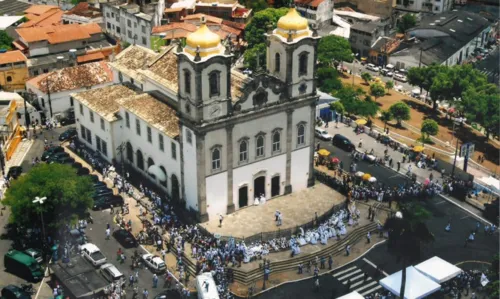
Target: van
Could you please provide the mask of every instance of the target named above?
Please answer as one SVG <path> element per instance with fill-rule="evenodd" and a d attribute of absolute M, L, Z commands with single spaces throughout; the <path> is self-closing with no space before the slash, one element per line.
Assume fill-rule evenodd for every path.
<path fill-rule="evenodd" d="M 125 283 L 125 278 L 123 274 L 112 264 L 111 263 L 107 263 L 103 265 L 102 265 L 100 269 L 101 274 L 103 275 L 105 279 L 112 283 L 116 285 L 123 286 Z"/>
<path fill-rule="evenodd" d="M 36 282 L 40 281 L 43 277 L 43 273 L 41 268 L 37 261 L 31 256 L 25 253 L 15 250 L 9 250 L 4 256 L 4 265 L 7 271 L 20 277 L 32 282 Z"/>
<path fill-rule="evenodd" d="M 393 79 L 401 82 L 407 82 L 407 80 L 406 76 L 400 73 L 396 73 L 398 74 L 394 74 Z"/>

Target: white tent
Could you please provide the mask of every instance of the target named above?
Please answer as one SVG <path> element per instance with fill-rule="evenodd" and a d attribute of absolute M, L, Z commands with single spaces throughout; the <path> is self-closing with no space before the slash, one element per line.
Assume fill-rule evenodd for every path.
<path fill-rule="evenodd" d="M 455 277 L 463 271 L 454 265 L 436 256 L 435 256 L 415 266 L 416 269 L 437 283 L 441 283 L 449 280 L 450 279 Z"/>
<path fill-rule="evenodd" d="M 428 278 L 413 267 L 413 266 L 409 266 L 411 267 L 406 268 L 406 278 L 405 293 L 404 298 L 411 299 L 417 299 L 425 297 L 439 290 L 441 286 L 437 283 Z M 379 281 L 380 285 L 381 285 L 395 295 L 400 297 L 401 281 L 402 275 L 402 271 L 399 271 Z"/>
<path fill-rule="evenodd" d="M 338 298 L 336 299 L 364 299 L 364 297 L 357 292 L 355 291 L 354 291 L 350 293 L 345 295 Z"/>

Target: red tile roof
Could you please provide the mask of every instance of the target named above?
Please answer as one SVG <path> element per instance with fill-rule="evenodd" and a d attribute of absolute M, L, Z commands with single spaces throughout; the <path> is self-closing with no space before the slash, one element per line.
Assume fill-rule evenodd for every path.
<path fill-rule="evenodd" d="M 224 21 L 223 19 L 222 24 L 241 30 L 244 30 L 246 26 L 246 24 L 245 23 L 241 23 L 225 20 Z"/>
<path fill-rule="evenodd" d="M 88 62 L 103 60 L 105 59 L 105 55 L 101 52 L 94 52 L 96 53 L 91 53 L 83 55 L 77 57 L 77 62 L 80 64 Z"/>
<path fill-rule="evenodd" d="M 152 31 L 153 35 L 155 33 L 160 33 L 168 31 L 173 30 L 179 29 L 187 31 L 192 32 L 196 31 L 197 27 L 196 25 L 190 23 L 182 22 L 171 22 L 171 23 L 159 26 L 153 27 Z"/>
<path fill-rule="evenodd" d="M 26 56 L 20 51 L 19 50 L 15 50 L 13 51 L 9 51 L 4 53 L 0 53 L 0 64 L 13 63 L 27 60 Z"/>
<path fill-rule="evenodd" d="M 222 23 L 223 19 L 212 16 L 199 13 L 200 14 L 195 14 L 189 15 L 182 17 L 182 20 L 196 20 L 201 21 L 201 18 L 204 16 L 207 22 L 210 22 L 220 24 Z"/>
<path fill-rule="evenodd" d="M 41 15 L 37 16 L 35 16 L 28 21 L 18 26 L 18 28 L 39 27 L 55 25 L 61 24 L 62 18 L 62 14 L 63 16 L 64 12 L 58 8 L 54 8 L 54 9 L 49 10 Z"/>
<path fill-rule="evenodd" d="M 59 7 L 58 6 L 50 5 L 32 5 L 27 9 L 23 12 L 27 15 L 41 15 L 50 10 L 55 8 L 59 9 Z"/>
<path fill-rule="evenodd" d="M 49 43 L 54 44 L 76 40 L 80 40 L 90 38 L 90 35 L 102 32 L 100 26 L 94 23 L 88 24 L 72 24 L 42 27 L 24 28 L 16 29 L 16 31 L 21 38 L 27 43 L 47 40 Z"/>
<path fill-rule="evenodd" d="M 294 2 L 295 4 L 306 5 L 313 7 L 318 7 L 324 0 L 295 0 Z"/>
<path fill-rule="evenodd" d="M 102 15 L 101 11 L 97 8 L 91 6 L 90 7 L 88 2 L 80 2 L 70 10 L 65 13 L 65 14 L 70 15 L 76 15 L 88 17 L 97 17 L 102 16 Z"/>

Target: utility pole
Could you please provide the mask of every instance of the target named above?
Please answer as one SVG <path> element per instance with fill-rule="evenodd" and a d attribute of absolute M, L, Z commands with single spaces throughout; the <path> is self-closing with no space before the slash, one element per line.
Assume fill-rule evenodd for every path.
<path fill-rule="evenodd" d="M 419 63 L 419 68 L 421 67 L 422 55 L 423 49 L 424 48 L 420 47 Z M 422 94 L 422 87 L 420 87 L 420 97 Z"/>
<path fill-rule="evenodd" d="M 46 79 L 47 92 L 49 107 L 50 117 L 52 120 L 53 114 L 53 112 L 51 102 L 51 98 L 49 82 L 50 82 L 49 80 L 49 76 L 47 76 Z"/>
<path fill-rule="evenodd" d="M 121 174 L 123 182 L 125 182 L 125 170 L 124 157 L 123 153 L 125 150 L 126 143 L 124 142 L 123 142 L 118 146 L 117 150 L 120 152 L 121 162 Z M 124 190 L 124 187 L 122 184 L 121 192 L 125 191 Z"/>

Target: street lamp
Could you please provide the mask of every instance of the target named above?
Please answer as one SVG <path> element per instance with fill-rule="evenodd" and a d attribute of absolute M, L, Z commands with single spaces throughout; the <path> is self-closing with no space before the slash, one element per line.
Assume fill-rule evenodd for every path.
<path fill-rule="evenodd" d="M 356 57 L 360 56 L 359 55 L 359 53 L 353 54 L 355 53 L 350 54 L 353 56 L 353 60 L 351 70 L 352 82 L 352 86 L 354 86 L 354 66 L 356 61 Z"/>
<path fill-rule="evenodd" d="M 44 244 L 46 240 L 45 228 L 44 225 L 43 217 L 43 213 L 41 209 L 40 211 L 40 215 L 42 224 L 43 242 Z M 43 197 L 41 198 L 37 196 L 37 198 L 36 196 L 34 201 L 33 199 L 33 203 L 37 204 L 38 202 L 41 205 L 43 205 L 44 201 L 48 198 L 47 197 Z"/>

